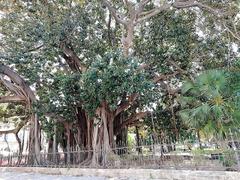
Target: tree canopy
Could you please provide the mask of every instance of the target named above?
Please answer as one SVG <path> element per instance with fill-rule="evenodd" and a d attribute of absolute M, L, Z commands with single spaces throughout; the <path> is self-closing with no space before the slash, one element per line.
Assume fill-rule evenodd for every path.
<path fill-rule="evenodd" d="M 191 128 L 202 130 L 212 125 L 218 130 L 224 127 L 229 128 L 229 123 L 235 125 L 239 116 L 239 36 L 239 5 L 237 1 L 198 1 L 194 0 L 180 1 L 128 0 L 124 1 L 106 0 L 97 1 L 93 0 L 87 1 L 81 0 L 69 1 L 61 0 L 45 1 L 18 1 L 14 3 L 1 2 L 0 7 L 4 12 L 0 22 L 1 26 L 0 71 L 0 103 L 8 103 L 6 107 L 10 108 L 10 104 L 17 103 L 14 107 L 15 111 L 19 111 L 20 104 L 26 106 L 31 117 L 32 142 L 32 153 L 39 153 L 40 149 L 39 140 L 41 128 L 48 136 L 48 141 L 53 141 L 54 135 L 58 135 L 58 142 L 65 151 L 79 147 L 89 150 L 102 148 L 107 151 L 106 157 L 98 158 L 99 154 L 87 154 L 84 163 L 100 163 L 110 154 L 109 149 L 116 146 L 120 140 L 127 142 L 125 134 L 128 127 L 144 124 L 152 131 L 152 118 L 156 122 L 154 131 L 160 136 L 170 137 L 177 140 L 180 134 Z M 0 112 L 0 116 L 7 116 L 5 112 L 5 106 Z M 53 144 L 49 143 L 50 149 L 54 150 Z"/>

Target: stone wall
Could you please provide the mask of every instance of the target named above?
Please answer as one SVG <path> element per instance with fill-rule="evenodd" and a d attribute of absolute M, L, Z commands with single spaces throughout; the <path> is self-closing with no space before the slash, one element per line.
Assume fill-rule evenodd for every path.
<path fill-rule="evenodd" d="M 56 175 L 60 175 L 81 176 L 97 176 L 113 178 L 114 177 L 131 178 L 141 180 L 155 179 L 162 180 L 240 180 L 240 172 L 215 171 L 202 171 L 180 170 L 168 170 L 160 169 L 156 170 L 150 169 L 88 169 L 70 168 L 72 169 L 64 168 L 48 168 L 28 167 L 10 167 L 6 168 L 0 168 L 0 172 L 5 172 L 5 171 L 9 172 L 36 173 Z"/>

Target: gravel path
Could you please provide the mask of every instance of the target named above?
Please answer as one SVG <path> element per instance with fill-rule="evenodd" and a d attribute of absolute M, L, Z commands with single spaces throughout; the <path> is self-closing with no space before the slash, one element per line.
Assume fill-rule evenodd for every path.
<path fill-rule="evenodd" d="M 84 177 L 66 176 L 52 175 L 48 175 L 33 173 L 25 173 L 7 172 L 0 172 L 0 180 L 130 180 L 130 179 L 122 178 L 113 178 L 95 177 Z M 133 179 L 131 179 L 131 180 L 135 180 Z"/>

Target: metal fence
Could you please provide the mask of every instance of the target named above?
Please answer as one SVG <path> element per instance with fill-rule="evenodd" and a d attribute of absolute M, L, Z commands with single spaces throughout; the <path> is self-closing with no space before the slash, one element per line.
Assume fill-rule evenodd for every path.
<path fill-rule="evenodd" d="M 103 158 L 103 154 L 107 154 L 104 150 L 94 151 L 85 151 L 81 150 L 75 151 L 51 153 L 41 153 L 39 157 L 40 162 L 36 163 L 34 160 L 36 155 L 18 155 L 0 156 L 0 167 L 14 167 L 18 166 L 31 167 L 35 166 L 42 167 L 74 168 L 138 168 L 161 169 L 178 169 L 201 170 L 212 170 L 223 171 L 227 170 L 232 171 L 240 171 L 240 148 L 236 141 L 234 144 L 224 142 L 226 144 L 225 148 L 214 145 L 217 147 L 212 149 L 213 145 L 209 146 L 212 148 L 190 148 L 188 144 L 173 143 L 169 144 L 155 144 L 140 146 L 136 146 L 116 148 L 111 149 L 107 159 L 105 162 L 97 158 Z M 96 161 L 102 163 L 92 163 L 93 153 L 97 159 Z"/>

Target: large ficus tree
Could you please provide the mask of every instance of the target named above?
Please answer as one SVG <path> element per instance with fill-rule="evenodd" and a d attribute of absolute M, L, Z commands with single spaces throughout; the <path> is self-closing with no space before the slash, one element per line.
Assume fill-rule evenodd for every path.
<path fill-rule="evenodd" d="M 204 67 L 202 56 L 205 55 L 204 60 L 210 57 L 215 60 L 219 53 L 219 43 L 211 37 L 222 39 L 222 49 L 231 51 L 231 45 L 232 39 L 226 40 L 226 35 L 237 36 L 236 32 L 232 30 L 239 27 L 228 24 L 219 27 L 221 20 L 226 21 L 225 12 L 232 7 L 231 17 L 236 17 L 234 1 L 225 1 L 221 3 L 210 1 L 158 1 L 145 0 L 137 1 L 110 1 L 106 0 L 96 1 L 64 1 L 35 1 L 27 3 L 18 3 L 8 8 L 8 12 L 1 21 L 3 38 L 1 45 L 1 59 L 4 64 L 10 65 L 21 74 L 34 86 L 39 99 L 36 105 L 43 126 L 51 130 L 51 125 L 63 128 L 62 139 L 67 139 L 67 143 L 62 142 L 62 146 L 69 150 L 70 146 L 97 150 L 101 147 L 109 152 L 109 146 L 114 146 L 113 135 L 117 135 L 126 127 L 134 124 L 140 119 L 145 117 L 149 112 L 145 109 L 150 109 L 150 105 L 160 101 L 156 94 L 172 96 L 172 101 L 179 93 L 178 89 L 183 77 L 188 77 L 196 71 L 198 66 Z M 96 158 L 96 154 L 87 153 L 84 162 L 88 163 L 97 159 L 107 160 L 107 157 L 101 158 Z M 209 41 L 212 46 L 216 44 L 216 48 L 208 49 Z M 197 31 L 201 31 L 205 36 L 200 37 Z M 216 29 L 214 25 L 221 28 L 211 34 Z M 220 66 L 229 58 L 224 58 Z M 48 121 L 49 118 L 55 121 Z"/>

